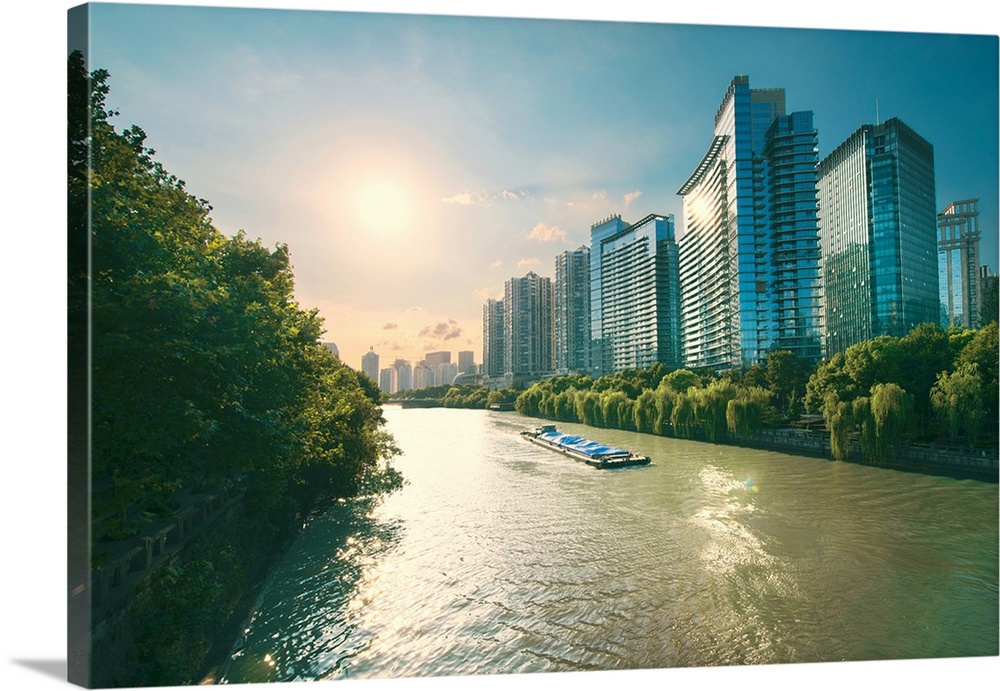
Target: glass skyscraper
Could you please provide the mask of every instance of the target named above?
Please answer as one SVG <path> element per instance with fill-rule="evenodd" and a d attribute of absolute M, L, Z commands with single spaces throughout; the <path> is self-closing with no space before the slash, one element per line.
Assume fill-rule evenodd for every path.
<path fill-rule="evenodd" d="M 818 272 L 815 168 L 818 161 L 817 138 L 810 111 L 786 114 L 784 89 L 750 89 L 748 76 L 734 77 L 716 114 L 713 140 L 703 158 L 678 193 L 684 197 L 684 229 L 678 236 L 682 306 L 683 352 L 685 366 L 694 368 L 741 369 L 764 360 L 771 349 L 788 349 L 811 361 L 821 357 L 821 317 Z"/>
<path fill-rule="evenodd" d="M 819 225 L 827 355 L 841 352 L 851 345 L 880 335 L 903 336 L 922 322 L 940 322 L 933 147 L 896 117 L 878 125 L 863 125 L 819 164 Z"/>
<path fill-rule="evenodd" d="M 937 216 L 938 232 L 938 262 L 941 315 L 941 325 L 946 328 L 952 326 L 975 328 L 980 326 L 981 289 L 979 283 L 979 243 L 980 237 L 978 199 L 966 199 L 952 202 Z"/>
<path fill-rule="evenodd" d="M 591 268 L 595 265 L 593 254 L 599 253 L 598 293 L 600 320 L 600 330 L 596 335 L 603 358 L 602 372 L 606 374 L 632 368 L 645 368 L 661 362 L 670 368 L 680 368 L 680 291 L 677 248 L 674 235 L 674 220 L 672 216 L 651 214 L 634 224 L 624 224 L 619 216 L 592 227 Z M 612 233 L 603 232 L 610 229 L 618 229 Z"/>
<path fill-rule="evenodd" d="M 556 257 L 555 266 L 553 327 L 554 331 L 554 365 L 556 373 L 589 372 L 590 356 L 590 253 L 589 247 L 582 246 L 576 250 L 564 252 Z"/>
<path fill-rule="evenodd" d="M 595 378 L 613 371 L 611 360 L 611 351 L 606 346 L 603 335 L 602 286 L 602 254 L 600 250 L 603 240 L 620 232 L 626 226 L 619 215 L 613 215 L 591 226 L 590 281 L 590 320 L 591 340 L 590 361 L 591 373 Z"/>

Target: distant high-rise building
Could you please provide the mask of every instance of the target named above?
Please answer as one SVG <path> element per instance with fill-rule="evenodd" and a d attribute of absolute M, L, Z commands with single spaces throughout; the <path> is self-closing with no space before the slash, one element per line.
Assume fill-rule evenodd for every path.
<path fill-rule="evenodd" d="M 674 239 L 674 217 L 651 214 L 634 224 L 621 224 L 618 232 L 609 235 L 601 232 L 610 224 L 604 223 L 593 226 L 591 254 L 599 252 L 601 329 L 599 336 L 602 364 L 601 371 L 605 374 L 632 368 L 645 368 L 661 362 L 671 369 L 681 367 L 680 294 L 677 246 Z"/>
<path fill-rule="evenodd" d="M 979 277 L 980 301 L 980 313 L 979 317 L 980 325 L 985 325 L 998 318 L 998 305 L 997 301 L 998 281 L 998 276 L 993 273 L 988 265 L 980 266 Z"/>
<path fill-rule="evenodd" d="M 458 375 L 459 371 L 457 363 L 445 362 L 440 363 L 434 368 L 437 385 L 444 385 L 453 383 L 454 379 Z"/>
<path fill-rule="evenodd" d="M 746 75 L 734 77 L 715 116 L 714 138 L 699 164 L 678 192 L 684 199 L 684 229 L 678 236 L 682 304 L 683 356 L 685 366 L 695 368 L 740 369 L 763 361 L 772 349 L 788 349 L 811 361 L 821 357 L 821 321 L 816 204 L 817 135 L 810 111 L 785 114 L 785 89 L 751 89 Z"/>
<path fill-rule="evenodd" d="M 380 371 L 379 366 L 379 355 L 374 351 L 372 346 L 369 351 L 362 356 L 362 372 L 368 376 L 373 382 L 379 382 Z"/>
<path fill-rule="evenodd" d="M 975 328 L 980 326 L 981 289 L 980 284 L 979 246 L 980 236 L 978 198 L 951 202 L 937 217 L 938 237 L 938 268 L 942 326 L 946 328 L 952 326 Z"/>
<path fill-rule="evenodd" d="M 417 390 L 427 388 L 436 385 L 436 378 L 433 370 L 423 364 L 419 364 L 413 368 L 412 377 L 412 389 Z"/>
<path fill-rule="evenodd" d="M 423 362 L 429 367 L 433 368 L 442 363 L 451 363 L 451 353 L 447 351 L 437 351 L 435 352 L 426 353 Z"/>
<path fill-rule="evenodd" d="M 853 344 L 882 335 L 903 336 L 922 322 L 940 322 L 934 166 L 933 146 L 896 117 L 877 125 L 863 125 L 819 164 L 819 225 L 827 355 L 841 352 Z"/>
<path fill-rule="evenodd" d="M 322 345 L 327 348 L 330 352 L 339 357 L 340 354 L 338 346 L 333 342 L 323 342 Z"/>
<path fill-rule="evenodd" d="M 397 391 L 404 391 L 413 389 L 412 368 L 411 363 L 404 359 L 396 359 L 393 366 L 397 374 Z"/>
<path fill-rule="evenodd" d="M 588 247 L 582 246 L 576 250 L 563 252 L 555 258 L 555 279 L 553 289 L 554 309 L 553 318 L 554 340 L 554 368 L 557 373 L 590 372 L 590 251 Z"/>
<path fill-rule="evenodd" d="M 490 298 L 485 303 L 483 309 L 483 374 L 488 379 L 494 379 L 502 377 L 505 371 L 504 306 L 503 301 Z"/>
<path fill-rule="evenodd" d="M 380 389 L 386 393 L 392 394 L 396 393 L 398 389 L 397 384 L 397 373 L 395 369 L 396 368 L 389 367 L 381 369 L 378 381 Z"/>
<path fill-rule="evenodd" d="M 475 373 L 476 369 L 473 351 L 458 351 L 458 367 L 459 373 Z"/>
<path fill-rule="evenodd" d="M 553 343 L 552 320 L 552 279 L 529 272 L 525 277 L 508 279 L 505 284 L 504 311 L 505 361 L 505 378 L 515 385 L 525 384 L 552 373 L 552 347 Z"/>

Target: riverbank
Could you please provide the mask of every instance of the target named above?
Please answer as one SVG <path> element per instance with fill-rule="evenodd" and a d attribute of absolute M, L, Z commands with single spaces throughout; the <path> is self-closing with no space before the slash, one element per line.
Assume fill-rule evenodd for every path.
<path fill-rule="evenodd" d="M 1000 482 L 1000 454 L 997 449 L 969 448 L 928 444 L 908 444 L 900 448 L 895 459 L 879 464 L 867 461 L 859 442 L 853 440 L 845 462 L 887 468 L 895 470 L 953 477 L 959 479 L 971 479 L 995 483 Z M 767 450 L 833 460 L 828 432 L 793 428 L 763 429 L 750 435 L 732 435 L 714 442 L 707 439 L 700 430 L 693 430 L 690 440 L 705 443 Z M 386 403 L 404 409 L 417 408 L 447 408 L 440 399 L 422 399 L 411 401 L 390 401 Z M 487 409 L 494 411 L 512 411 L 514 406 Z M 549 417 L 534 415 L 555 422 L 562 421 Z M 681 438 L 674 435 L 654 435 L 670 438 Z M 586 425 L 598 429 L 610 429 L 605 427 Z"/>

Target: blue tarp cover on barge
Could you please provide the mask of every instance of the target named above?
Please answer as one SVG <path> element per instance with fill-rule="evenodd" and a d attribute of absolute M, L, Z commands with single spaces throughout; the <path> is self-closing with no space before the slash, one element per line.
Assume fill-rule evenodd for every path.
<path fill-rule="evenodd" d="M 556 432 L 548 432 L 537 435 L 539 438 L 569 449 L 579 452 L 592 457 L 615 455 L 628 455 L 628 451 L 599 443 L 582 437 L 578 435 L 564 434 Z"/>

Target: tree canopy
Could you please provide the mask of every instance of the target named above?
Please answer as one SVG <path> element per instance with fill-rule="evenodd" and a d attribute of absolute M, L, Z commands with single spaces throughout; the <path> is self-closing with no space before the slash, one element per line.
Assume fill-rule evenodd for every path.
<path fill-rule="evenodd" d="M 103 69 L 88 74 L 80 53 L 69 56 L 68 184 L 71 244 L 89 243 L 91 262 L 70 264 L 70 311 L 91 310 L 92 470 L 95 481 L 111 483 L 114 491 L 97 494 L 94 509 L 96 534 L 117 534 L 136 529 L 118 522 L 124 508 L 185 488 L 214 488 L 239 477 L 260 507 L 286 513 L 303 509 L 322 496 L 347 496 L 393 488 L 401 479 L 386 461 L 397 451 L 384 426 L 377 391 L 318 342 L 325 329 L 316 310 L 301 308 L 294 299 L 294 279 L 288 246 L 265 247 L 242 232 L 227 238 L 212 225 L 209 203 L 186 192 L 184 181 L 165 171 L 145 143 L 145 133 L 136 125 L 117 132 L 108 106 L 109 76 Z"/>

